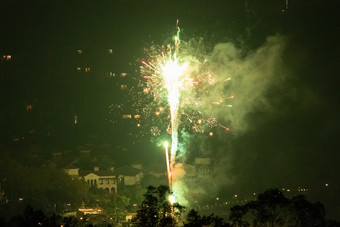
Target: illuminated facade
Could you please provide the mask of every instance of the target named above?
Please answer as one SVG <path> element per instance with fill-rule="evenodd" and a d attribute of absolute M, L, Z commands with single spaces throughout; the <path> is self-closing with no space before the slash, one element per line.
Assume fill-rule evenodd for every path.
<path fill-rule="evenodd" d="M 117 184 L 116 177 L 112 171 L 99 171 L 99 169 L 96 170 L 90 173 L 85 173 L 82 177 L 90 186 L 94 186 L 98 188 L 103 189 L 110 193 L 117 193 Z"/>

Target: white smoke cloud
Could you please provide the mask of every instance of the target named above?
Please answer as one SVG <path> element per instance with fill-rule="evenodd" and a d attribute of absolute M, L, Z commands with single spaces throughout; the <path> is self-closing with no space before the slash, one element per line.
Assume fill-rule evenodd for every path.
<path fill-rule="evenodd" d="M 213 97 L 224 95 L 234 95 L 235 98 L 231 101 L 233 108 L 226 109 L 218 112 L 219 117 L 229 122 L 234 132 L 242 133 L 248 129 L 248 122 L 245 121 L 247 115 L 256 109 L 260 108 L 264 111 L 268 111 L 270 107 L 264 97 L 265 94 L 272 85 L 280 82 L 280 76 L 282 68 L 282 56 L 285 44 L 283 36 L 278 35 L 268 37 L 265 43 L 256 50 L 245 53 L 242 49 L 238 48 L 232 43 L 220 43 L 215 46 L 212 53 L 209 58 L 209 62 L 214 75 L 216 77 L 217 85 L 215 91 L 207 98 L 206 103 L 211 102 Z M 225 79 L 231 78 L 230 81 Z"/>
<path fill-rule="evenodd" d="M 247 121 L 247 115 L 260 109 L 263 111 L 270 111 L 270 105 L 266 98 L 266 92 L 274 86 L 280 83 L 282 79 L 282 57 L 285 45 L 285 38 L 279 35 L 275 35 L 267 38 L 265 43 L 255 50 L 246 52 L 232 43 L 221 43 L 216 45 L 208 59 L 209 67 L 216 80 L 215 89 L 201 100 L 207 107 L 205 111 L 210 111 L 209 108 L 218 96 L 222 99 L 231 96 L 236 96 L 231 100 L 223 100 L 224 105 L 230 101 L 233 107 L 231 108 L 221 106 L 216 113 L 218 119 L 228 122 L 234 135 L 239 135 L 249 130 L 250 122 Z M 180 196 L 182 201 L 188 201 L 184 198 L 189 198 L 194 194 L 201 195 L 211 195 L 218 192 L 223 188 L 227 187 L 234 184 L 236 177 L 233 170 L 233 150 L 231 146 L 221 148 L 213 151 L 207 148 L 209 143 L 203 139 L 199 141 L 200 145 L 199 151 L 189 151 L 197 154 L 193 156 L 213 157 L 215 161 L 209 173 L 205 175 L 200 175 L 195 167 L 191 165 L 178 166 L 179 170 L 183 170 L 181 175 L 175 185 L 174 191 L 180 190 Z M 221 135 L 219 139 L 226 140 L 225 135 Z M 189 170 L 186 177 L 184 169 Z M 194 171 L 197 176 L 192 176 Z"/>

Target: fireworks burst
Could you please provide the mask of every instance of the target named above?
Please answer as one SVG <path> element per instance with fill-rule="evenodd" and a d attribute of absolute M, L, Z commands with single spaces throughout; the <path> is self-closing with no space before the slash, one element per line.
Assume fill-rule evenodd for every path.
<path fill-rule="evenodd" d="M 168 44 L 160 47 L 154 46 L 147 50 L 147 60 L 142 60 L 141 72 L 143 79 L 140 84 L 143 86 L 143 93 L 149 97 L 150 102 L 145 110 L 144 116 L 147 120 L 156 119 L 151 127 L 151 133 L 154 135 L 160 135 L 166 133 L 171 134 L 171 138 L 170 161 L 168 161 L 168 144 L 164 144 L 166 152 L 168 176 L 170 189 L 175 178 L 175 163 L 176 155 L 180 155 L 180 151 L 178 151 L 178 143 L 181 131 L 192 131 L 198 133 L 210 132 L 213 127 L 221 127 L 229 132 L 229 128 L 222 124 L 214 117 L 213 110 L 216 106 L 223 107 L 232 107 L 227 101 L 235 96 L 230 96 L 224 97 L 223 93 L 219 97 L 215 97 L 214 90 L 214 86 L 222 81 L 217 81 L 209 68 L 209 61 L 205 58 L 205 54 L 199 51 L 202 41 L 194 42 L 181 42 L 179 38 L 180 29 L 177 26 L 177 33 L 174 39 L 174 45 Z M 223 80 L 222 83 L 228 83 L 230 78 Z"/>
<path fill-rule="evenodd" d="M 147 100 L 147 107 L 143 109 L 143 118 L 152 123 L 150 127 L 153 135 L 160 135 L 165 132 L 172 133 L 177 126 L 177 132 L 183 130 L 199 133 L 208 133 L 209 129 L 216 127 L 221 127 L 228 131 L 230 129 L 218 121 L 214 113 L 214 108 L 223 107 L 232 107 L 229 102 L 235 96 L 221 94 L 216 97 L 214 93 L 215 86 L 220 83 L 228 83 L 230 78 L 220 81 L 216 80 L 209 68 L 209 61 L 205 59 L 200 47 L 202 45 L 201 41 L 182 42 L 177 41 L 177 45 L 171 46 L 170 44 L 162 46 L 153 46 L 145 51 L 147 55 L 146 60 L 142 61 L 141 71 L 142 79 L 139 84 L 143 87 L 144 100 L 144 104 L 138 104 L 141 106 L 145 105 L 145 100 Z M 175 42 L 180 39 L 176 35 Z M 199 49 L 198 53 L 193 50 Z"/>

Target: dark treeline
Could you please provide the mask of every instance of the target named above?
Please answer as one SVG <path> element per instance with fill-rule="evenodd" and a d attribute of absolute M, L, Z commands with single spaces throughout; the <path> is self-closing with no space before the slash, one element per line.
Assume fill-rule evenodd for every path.
<path fill-rule="evenodd" d="M 233 206 L 230 210 L 229 221 L 213 214 L 200 216 L 197 211 L 193 210 L 188 211 L 182 206 L 176 203 L 171 206 L 168 198 L 171 193 L 167 186 L 161 186 L 157 187 L 149 186 L 144 196 L 144 200 L 141 205 L 136 217 L 132 221 L 133 226 L 147 227 L 162 226 L 176 226 L 183 223 L 185 227 L 217 226 L 222 227 L 232 226 L 236 227 L 247 226 L 289 226 L 302 227 L 317 226 L 321 227 L 330 226 L 340 226 L 340 223 L 332 220 L 326 220 L 325 215 L 325 210 L 323 206 L 320 202 L 312 203 L 307 200 L 303 195 L 296 196 L 290 199 L 286 198 L 282 192 L 277 189 L 270 189 L 258 195 L 256 200 L 248 202 L 244 205 L 239 205 Z"/>
<path fill-rule="evenodd" d="M 271 226 L 320 227 L 336 227 L 340 226 L 340 222 L 332 220 L 326 220 L 325 216 L 326 212 L 321 202 L 311 203 L 302 195 L 297 195 L 290 199 L 286 198 L 284 194 L 278 189 L 270 189 L 258 195 L 256 199 L 243 205 L 236 205 L 230 208 L 229 216 L 229 220 L 225 220 L 221 217 L 214 215 L 201 215 L 195 210 L 189 210 L 177 203 L 171 204 L 169 198 L 171 192 L 167 186 L 162 185 L 157 187 L 149 186 L 140 205 L 134 218 L 126 225 L 140 227 L 176 226 L 195 227 L 211 226 L 220 227 L 236 227 L 259 226 L 257 227 Z M 21 213 L 13 216 L 6 221 L 3 217 L 0 217 L 0 225 L 6 227 L 33 226 L 89 226 L 110 226 L 116 224 L 107 222 L 102 219 L 94 224 L 89 219 L 76 217 L 62 217 L 60 214 L 54 213 L 47 215 L 40 209 L 35 209 L 28 205 Z M 1 209 L 5 208 L 2 205 Z"/>

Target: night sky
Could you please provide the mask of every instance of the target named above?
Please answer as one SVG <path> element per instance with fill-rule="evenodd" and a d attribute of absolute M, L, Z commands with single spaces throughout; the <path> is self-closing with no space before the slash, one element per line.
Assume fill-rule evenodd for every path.
<path fill-rule="evenodd" d="M 194 38 L 202 38 L 210 59 L 215 60 L 215 70 L 218 75 L 230 74 L 233 79 L 230 87 L 217 89 L 229 89 L 235 96 L 232 109 L 216 111 L 218 118 L 230 125 L 230 132 L 216 129 L 214 136 L 195 134 L 190 135 L 186 145 L 188 149 L 186 159 L 188 163 L 196 157 L 211 157 L 220 168 L 218 184 L 205 189 L 207 193 L 238 193 L 259 192 L 271 187 L 308 187 L 315 192 L 314 199 L 324 199 L 322 192 L 324 185 L 328 183 L 336 195 L 329 200 L 338 200 L 340 191 L 339 118 L 340 108 L 339 103 L 339 46 L 340 34 L 339 1 L 290 1 L 287 9 L 285 0 L 211 1 L 200 0 L 190 1 L 118 1 L 112 0 L 52 1 L 18 1 L 0 0 L 0 52 L 1 58 L 0 71 L 1 97 L 0 120 L 2 151 L 13 146 L 13 138 L 26 137 L 25 144 L 40 143 L 52 149 L 71 149 L 86 142 L 86 135 L 93 134 L 99 135 L 101 142 L 122 147 L 129 147 L 128 151 L 111 152 L 118 162 L 141 162 L 147 165 L 163 161 L 162 149 L 150 134 L 137 137 L 129 135 L 137 130 L 125 123 L 109 124 L 109 120 L 119 116 L 108 114 L 109 106 L 124 102 L 128 106 L 138 98 L 116 90 L 121 81 L 109 82 L 105 76 L 107 72 L 126 73 L 133 79 L 127 82 L 133 85 L 139 76 L 140 60 L 146 57 L 143 50 L 154 44 L 163 45 L 174 33 L 177 18 L 181 29 L 181 39 L 187 41 Z M 78 74 L 75 68 L 80 67 L 91 67 L 91 73 Z M 79 126 L 74 127 L 74 115 L 79 119 Z M 5 62 L 4 55 L 11 55 L 11 59 Z M 81 58 L 77 55 L 78 48 L 83 51 Z M 32 105 L 32 112 L 27 111 L 27 105 Z M 108 49 L 114 50 L 112 55 L 107 54 Z"/>

